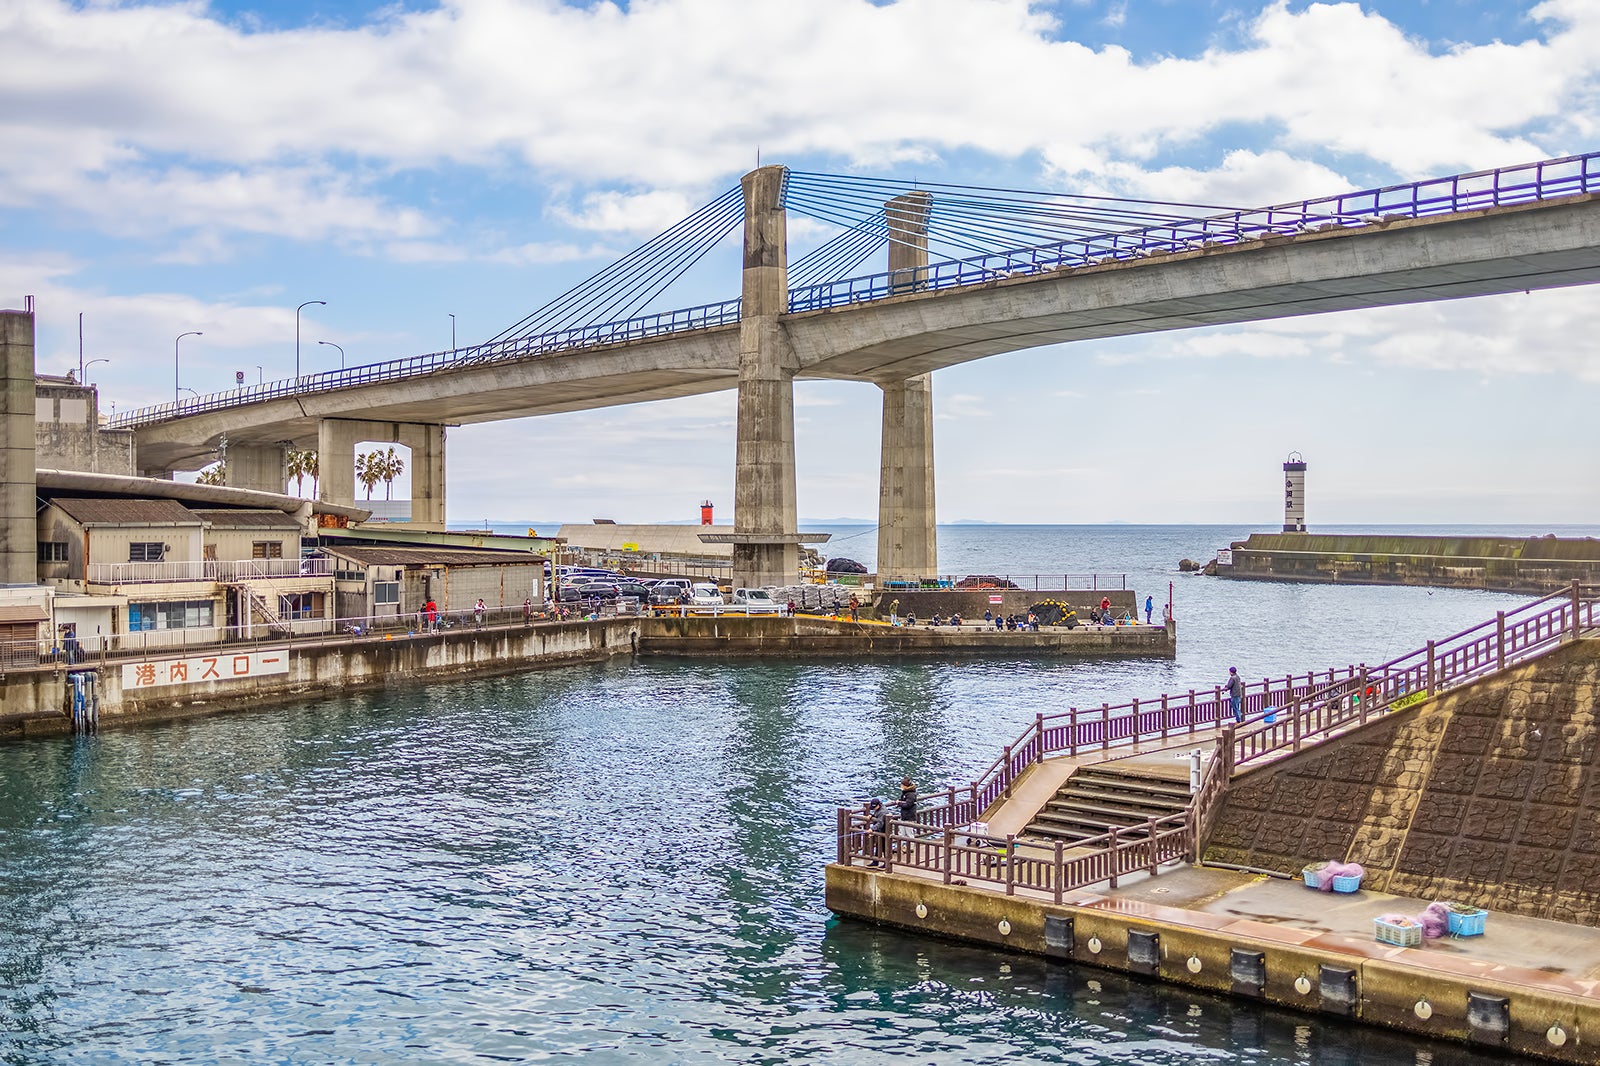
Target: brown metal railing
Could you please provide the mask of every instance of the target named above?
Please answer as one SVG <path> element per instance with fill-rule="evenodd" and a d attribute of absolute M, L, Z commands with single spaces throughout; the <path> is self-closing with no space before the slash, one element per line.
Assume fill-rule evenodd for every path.
<path fill-rule="evenodd" d="M 1119 879 L 1135 873 L 1157 874 L 1161 865 L 1193 857 L 1193 838 L 1183 813 L 1149 820 L 1132 827 L 1114 827 L 1105 834 L 1071 844 L 1059 840 L 1048 844 L 1018 839 L 1014 834 L 998 837 L 975 833 L 951 825 L 889 820 L 886 832 L 871 832 L 869 817 L 859 809 L 839 808 L 837 818 L 839 863 L 877 863 L 887 872 L 908 870 L 939 877 L 944 884 L 983 882 L 1002 888 L 1008 896 L 1021 891 L 1046 894 L 1059 904 L 1068 892 L 1104 882 L 1115 888 Z"/>
<path fill-rule="evenodd" d="M 1188 854 L 1197 856 L 1234 772 L 1263 764 L 1357 727 L 1386 712 L 1503 671 L 1544 654 L 1585 632 L 1600 629 L 1600 587 L 1573 582 L 1569 587 L 1375 667 L 1360 665 L 1248 684 L 1241 707 L 1248 730 L 1234 725 L 1230 702 L 1221 687 L 1117 705 L 1051 715 L 1042 714 L 971 784 L 932 794 L 930 804 L 919 813 L 918 828 L 967 835 L 957 828 L 981 819 L 994 802 L 1010 796 L 1015 782 L 1029 767 L 1049 756 L 1105 752 L 1142 742 L 1181 739 L 1220 729 L 1217 747 L 1185 812 L 1163 820 L 1184 823 Z M 840 831 L 845 833 L 851 808 L 840 809 Z M 1114 877 L 1117 865 L 1103 866 Z"/>

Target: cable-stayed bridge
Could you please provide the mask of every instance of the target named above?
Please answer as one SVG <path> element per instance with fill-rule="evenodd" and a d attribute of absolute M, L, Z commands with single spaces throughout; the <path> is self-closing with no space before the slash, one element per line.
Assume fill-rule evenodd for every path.
<path fill-rule="evenodd" d="M 480 345 L 258 385 L 122 413 L 111 424 L 136 430 L 140 469 L 157 474 L 205 465 L 225 446 L 231 483 L 282 490 L 284 449 L 311 446 L 321 452 L 321 495 L 334 502 L 354 501 L 353 448 L 363 440 L 395 441 L 413 448 L 413 520 L 437 526 L 444 518 L 444 427 L 736 389 L 740 391 L 735 513 L 737 574 L 762 583 L 792 574 L 795 552 L 792 385 L 794 378 L 858 379 L 884 389 L 884 425 L 879 558 L 885 576 L 934 573 L 931 371 L 989 355 L 1070 341 L 1588 283 L 1600 278 L 1600 152 L 1252 209 L 818 174 L 764 166 L 674 226 Z M 742 228 L 742 292 L 735 300 L 665 311 L 673 286 Z M 832 235 L 803 257 L 787 261 L 788 216 L 805 216 Z"/>

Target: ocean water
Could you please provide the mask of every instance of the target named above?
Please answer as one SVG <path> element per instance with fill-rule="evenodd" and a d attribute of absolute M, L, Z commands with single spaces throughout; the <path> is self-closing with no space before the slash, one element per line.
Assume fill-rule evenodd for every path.
<path fill-rule="evenodd" d="M 1489 1055 L 1102 973 L 836 921 L 822 906 L 822 867 L 831 852 L 833 808 L 846 797 L 888 792 L 904 772 L 927 788 L 970 780 L 1038 711 L 1213 684 L 1230 663 L 1259 676 L 1386 658 L 1480 621 L 1522 599 L 1476 592 L 1233 583 L 1174 574 L 1177 557 L 1203 558 L 1230 534 L 1207 529 L 1016 530 L 959 526 L 940 550 L 956 572 L 1123 572 L 1141 593 L 1173 582 L 1181 645 L 1176 662 L 773 662 L 625 661 L 359 695 L 80 738 L 29 741 L 0 747 L 0 1061 L 7 1063 L 709 1062 L 934 1063 L 1493 1063 Z"/>

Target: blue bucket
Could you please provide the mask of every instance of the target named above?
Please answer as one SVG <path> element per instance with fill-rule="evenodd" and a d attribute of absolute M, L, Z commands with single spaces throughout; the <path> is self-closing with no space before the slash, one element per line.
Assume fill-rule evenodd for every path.
<path fill-rule="evenodd" d="M 1274 707 L 1267 707 L 1264 711 L 1264 723 L 1269 725 L 1276 724 L 1277 718 L 1277 713 L 1278 709 Z"/>

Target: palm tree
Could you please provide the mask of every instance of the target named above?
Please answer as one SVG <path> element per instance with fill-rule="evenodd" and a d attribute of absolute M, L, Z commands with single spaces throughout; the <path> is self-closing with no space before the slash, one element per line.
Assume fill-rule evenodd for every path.
<path fill-rule="evenodd" d="M 366 490 L 366 499 L 370 502 L 372 492 L 378 482 L 383 479 L 384 458 L 381 452 L 375 451 L 356 456 L 355 465 L 355 474 Z"/>
<path fill-rule="evenodd" d="M 386 500 L 390 500 L 392 496 L 392 487 L 394 480 L 404 472 L 405 466 L 405 460 L 395 450 L 392 444 L 382 458 L 382 477 L 386 484 Z"/>
<path fill-rule="evenodd" d="M 303 453 L 307 458 L 306 474 L 313 480 L 313 489 L 312 493 L 313 499 L 317 497 L 320 469 L 319 453 L 315 451 L 307 451 Z"/>
<path fill-rule="evenodd" d="M 297 495 L 301 494 L 304 479 L 310 471 L 309 464 L 315 462 L 315 453 L 309 451 L 291 450 L 287 456 L 287 470 L 290 477 L 294 480 Z"/>
<path fill-rule="evenodd" d="M 213 486 L 221 486 L 226 484 L 226 461 L 220 461 L 200 471 L 196 479 L 196 483 Z"/>

